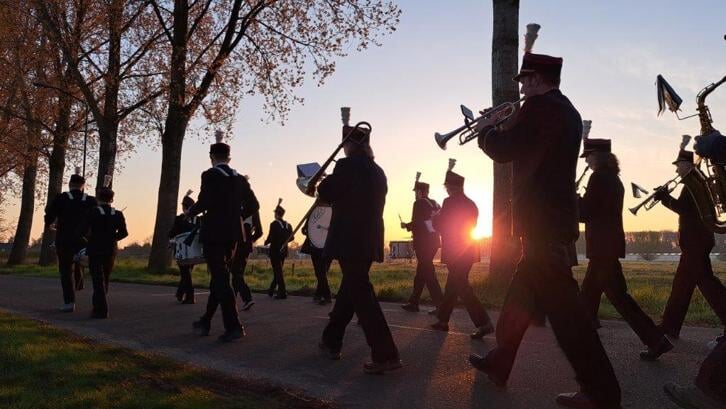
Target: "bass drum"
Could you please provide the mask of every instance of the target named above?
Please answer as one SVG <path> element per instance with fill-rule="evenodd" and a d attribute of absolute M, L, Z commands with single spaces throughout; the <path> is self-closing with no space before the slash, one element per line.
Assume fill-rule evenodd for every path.
<path fill-rule="evenodd" d="M 328 233 L 332 215 L 332 208 L 328 205 L 318 205 L 313 208 L 306 223 L 307 236 L 312 246 L 318 249 L 323 249 L 325 245 Z"/>

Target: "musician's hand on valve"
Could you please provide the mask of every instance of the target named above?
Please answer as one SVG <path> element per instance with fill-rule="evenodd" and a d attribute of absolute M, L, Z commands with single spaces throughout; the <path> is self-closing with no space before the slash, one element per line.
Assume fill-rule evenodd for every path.
<path fill-rule="evenodd" d="M 655 189 L 654 198 L 655 200 L 662 201 L 666 200 L 669 196 L 670 195 L 668 191 L 665 186 L 660 186 Z"/>

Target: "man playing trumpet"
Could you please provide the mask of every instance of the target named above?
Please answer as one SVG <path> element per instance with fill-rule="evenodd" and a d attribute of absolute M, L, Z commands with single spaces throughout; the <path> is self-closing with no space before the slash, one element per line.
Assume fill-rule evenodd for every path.
<path fill-rule="evenodd" d="M 578 236 L 577 199 L 575 190 L 576 168 L 582 132 L 582 120 L 577 110 L 559 89 L 562 58 L 526 52 L 524 56 L 520 73 L 513 79 L 521 83 L 521 92 L 526 99 L 521 109 L 502 126 L 497 127 L 497 118 L 477 123 L 479 147 L 497 163 L 513 163 L 513 217 L 515 234 L 521 238 L 522 256 L 510 285 L 496 329 L 497 347 L 485 357 L 471 355 L 470 361 L 474 367 L 486 373 L 498 385 L 505 385 L 510 375 L 519 346 L 536 310 L 543 311 L 548 318 L 559 344 L 572 365 L 581 388 L 579 393 L 558 395 L 557 402 L 564 406 L 583 408 L 601 408 L 620 407 L 621 392 L 615 374 L 588 313 L 581 306 L 578 284 L 572 275 L 573 255 L 571 249 Z"/>

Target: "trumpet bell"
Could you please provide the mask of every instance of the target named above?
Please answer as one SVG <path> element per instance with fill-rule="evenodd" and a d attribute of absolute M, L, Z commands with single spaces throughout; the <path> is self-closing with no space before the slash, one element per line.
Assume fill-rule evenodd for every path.
<path fill-rule="evenodd" d="M 446 145 L 449 139 L 451 139 L 451 136 L 447 134 L 448 135 L 443 135 L 437 132 L 436 132 L 434 136 L 437 144 L 442 150 L 446 150 Z"/>

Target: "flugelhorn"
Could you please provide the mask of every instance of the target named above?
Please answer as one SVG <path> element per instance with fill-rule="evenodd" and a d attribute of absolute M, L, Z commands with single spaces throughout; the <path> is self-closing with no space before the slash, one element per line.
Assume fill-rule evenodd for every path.
<path fill-rule="evenodd" d="M 633 215 L 637 215 L 638 211 L 643 207 L 647 211 L 653 208 L 659 201 L 654 197 L 661 191 L 665 190 L 670 193 L 680 184 L 681 180 L 681 176 L 677 175 L 672 179 L 667 182 L 663 185 L 656 189 L 639 204 L 634 207 L 628 209 Z"/>
<path fill-rule="evenodd" d="M 518 104 L 524 101 L 525 97 L 513 102 L 505 102 L 495 107 L 484 110 L 480 116 L 475 118 L 471 110 L 463 105 L 459 106 L 464 117 L 464 125 L 461 126 L 445 134 L 436 132 L 434 136 L 437 144 L 444 151 L 449 140 L 458 136 L 459 140 L 459 145 L 463 145 L 477 138 L 479 133 L 475 128 L 481 122 L 487 122 L 492 126 L 497 126 L 513 115 L 517 108 Z"/>

